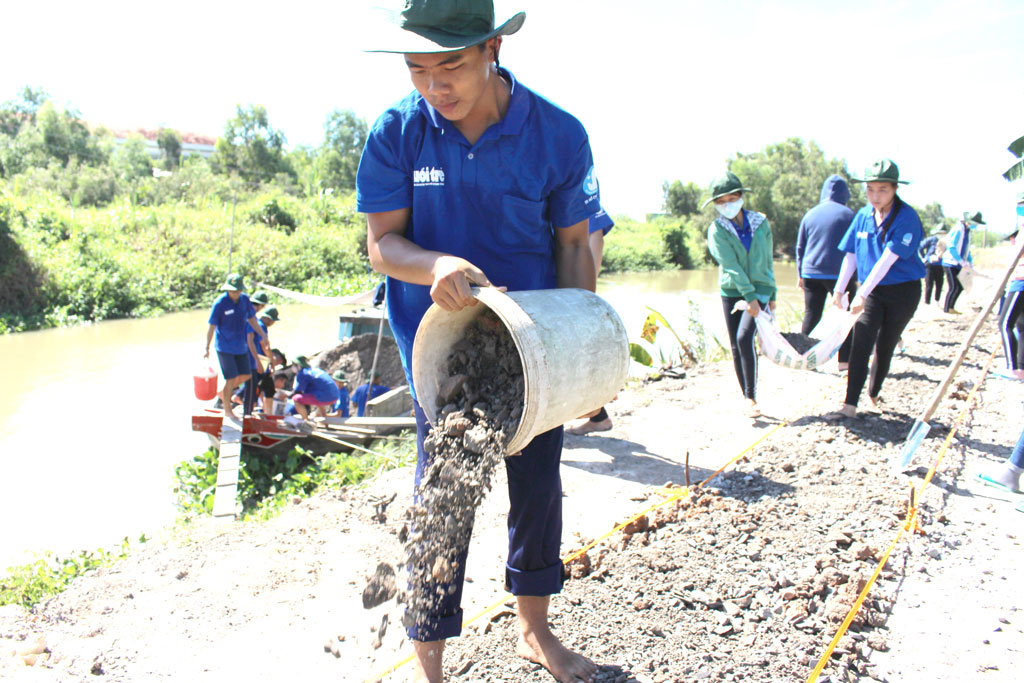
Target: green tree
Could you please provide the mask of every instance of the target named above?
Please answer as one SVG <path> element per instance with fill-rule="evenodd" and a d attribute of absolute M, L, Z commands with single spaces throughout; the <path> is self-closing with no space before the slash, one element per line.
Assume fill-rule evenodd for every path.
<path fill-rule="evenodd" d="M 701 213 L 701 205 L 706 193 L 695 183 L 689 182 L 684 185 L 681 181 L 676 180 L 671 183 L 665 182 L 662 187 L 664 199 L 663 204 L 663 210 L 674 216 L 683 217 Z"/>
<path fill-rule="evenodd" d="M 766 214 L 772 226 L 775 247 L 779 251 L 792 255 L 801 219 L 806 211 L 819 203 L 821 186 L 829 175 L 838 174 L 849 182 L 850 176 L 844 159 L 826 159 L 822 150 L 813 141 L 805 143 L 801 138 L 791 138 L 781 143 L 769 145 L 759 152 L 748 154 L 737 154 L 729 163 L 729 168 L 752 190 L 745 199 L 745 207 Z M 851 198 L 847 205 L 855 211 L 865 204 L 862 187 L 855 183 L 850 183 Z"/>
<path fill-rule="evenodd" d="M 272 180 L 278 174 L 285 174 L 294 177 L 294 173 L 288 164 L 284 153 L 285 135 L 271 126 L 266 108 L 261 105 L 251 105 L 244 107 L 237 105 L 236 116 L 227 122 L 223 136 L 217 140 L 213 162 L 216 169 L 223 173 L 237 172 L 244 180 L 251 182 L 264 182 Z"/>
<path fill-rule="evenodd" d="M 157 142 L 162 154 L 162 163 L 165 170 L 172 170 L 176 169 L 180 166 L 182 150 L 182 140 L 180 135 L 176 130 L 168 128 L 161 128 L 157 136 Z"/>
<path fill-rule="evenodd" d="M 133 135 L 126 140 L 117 147 L 112 157 L 111 163 L 117 176 L 123 181 L 130 183 L 139 179 L 151 177 L 153 164 L 144 139 L 138 135 Z"/>
<path fill-rule="evenodd" d="M 326 187 L 338 189 L 354 189 L 356 174 L 361 154 L 368 135 L 368 126 L 365 120 L 358 118 L 352 110 L 335 110 L 328 115 L 324 126 L 325 138 L 319 154 L 321 176 Z"/>
<path fill-rule="evenodd" d="M 926 234 L 938 228 L 945 230 L 951 229 L 955 223 L 955 219 L 951 217 L 946 216 L 940 204 L 936 202 L 932 202 L 923 208 L 914 207 L 920 218 Z"/>
<path fill-rule="evenodd" d="M 25 85 L 17 98 L 0 105 L 0 134 L 12 137 L 17 135 L 23 124 L 33 124 L 36 119 L 36 115 L 39 109 L 50 97 L 42 88 L 35 88 Z"/>

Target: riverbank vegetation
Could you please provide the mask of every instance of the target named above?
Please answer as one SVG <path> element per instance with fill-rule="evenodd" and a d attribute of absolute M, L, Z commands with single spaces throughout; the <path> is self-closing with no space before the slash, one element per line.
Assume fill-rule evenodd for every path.
<path fill-rule="evenodd" d="M 75 109 L 58 107 L 45 91 L 28 87 L 0 107 L 0 333 L 127 317 L 141 317 L 208 305 L 227 271 L 241 272 L 249 283 L 262 281 L 311 294 L 347 294 L 367 288 L 376 280 L 366 255 L 365 218 L 354 211 L 355 174 L 369 125 L 350 111 L 336 110 L 326 117 L 321 145 L 287 149 L 285 134 L 272 126 L 267 110 L 259 105 L 239 106 L 214 144 L 201 149 L 183 143 L 183 135 L 172 129 L 115 134 L 100 126 L 88 126 Z M 616 215 L 616 227 L 606 238 L 604 269 L 606 273 L 704 267 L 711 263 L 706 244 L 707 227 L 716 216 L 713 206 L 701 208 L 707 196 L 704 178 L 699 183 L 676 180 L 663 183 L 663 211 L 640 220 Z M 845 159 L 828 159 L 815 143 L 793 138 L 749 154 L 738 154 L 725 162 L 752 190 L 745 205 L 769 215 L 779 257 L 791 256 L 802 214 L 818 202 L 821 182 L 833 172 L 850 179 Z M 938 203 L 919 209 L 926 226 L 951 225 Z M 864 205 L 863 189 L 851 183 L 853 209 Z"/>

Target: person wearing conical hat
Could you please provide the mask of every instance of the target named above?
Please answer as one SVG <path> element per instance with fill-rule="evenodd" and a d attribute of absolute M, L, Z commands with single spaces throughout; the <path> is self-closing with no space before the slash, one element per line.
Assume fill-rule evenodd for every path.
<path fill-rule="evenodd" d="M 224 292 L 214 303 L 211 308 L 204 358 L 209 358 L 211 342 L 215 341 L 215 347 L 225 384 L 222 390 L 222 402 L 225 413 L 235 417 L 231 400 L 235 390 L 250 378 L 252 372 L 246 340 L 247 330 L 251 327 L 269 347 L 268 335 L 260 326 L 249 298 L 245 293 L 244 279 L 239 273 L 229 274 L 220 289 Z"/>
<path fill-rule="evenodd" d="M 708 249 L 719 267 L 719 288 L 729 336 L 735 372 L 746 402 L 746 416 L 756 419 L 762 416 L 756 400 L 757 358 L 754 347 L 756 331 L 755 319 L 762 309 L 768 307 L 774 311 L 777 291 L 773 265 L 773 239 L 769 222 L 763 214 L 744 208 L 743 194 L 750 191 L 733 172 L 728 172 L 713 181 L 710 187 L 710 197 L 703 206 L 713 202 L 719 215 L 708 228 Z M 735 310 L 738 304 L 745 304 L 745 310 Z"/>
<path fill-rule="evenodd" d="M 980 212 L 964 212 L 962 219 L 958 221 L 947 237 L 947 249 L 943 254 L 941 260 L 947 284 L 947 293 L 943 307 L 944 313 L 959 314 L 955 309 L 957 300 L 964 288 L 960 280 L 960 275 L 964 268 L 972 269 L 973 258 L 971 252 L 971 232 L 975 225 L 986 225 Z"/>
<path fill-rule="evenodd" d="M 833 303 L 840 308 L 847 283 L 855 274 L 860 283 L 856 296 L 850 305 L 851 312 L 861 314 L 854 326 L 845 400 L 840 409 L 826 416 L 830 421 L 856 417 L 859 399 L 869 374 L 868 366 L 873 354 L 870 370 L 869 400 L 874 408 L 880 410 L 879 395 L 895 350 L 921 299 L 921 282 L 926 273 L 919 251 L 923 228 L 917 212 L 897 195 L 897 186 L 908 182 L 900 179 L 898 166 L 887 158 L 876 162 L 859 182 L 864 182 L 869 204 L 858 211 L 839 245 L 840 250 L 846 252 L 833 295 Z"/>
<path fill-rule="evenodd" d="M 417 396 L 410 365 L 414 335 L 419 321 L 432 303 L 452 312 L 477 304 L 469 286 L 491 284 L 515 291 L 563 287 L 595 289 L 594 265 L 588 245 L 588 219 L 600 210 L 600 193 L 586 130 L 574 117 L 524 86 L 498 60 L 504 37 L 519 31 L 526 17 L 522 12 L 497 25 L 492 0 L 408 0 L 368 51 L 401 54 L 415 91 L 387 110 L 372 126 L 357 171 L 357 209 L 368 216 L 367 248 L 372 266 L 387 277 L 386 295 L 389 318 L 413 397 Z M 567 649 L 553 634 L 547 620 L 550 597 L 562 589 L 560 459 L 564 430 L 559 427 L 536 437 L 518 456 L 505 458 L 510 494 L 507 588 L 516 597 L 521 636 L 519 654 L 546 667 L 559 681 L 591 680 L 597 668 L 589 659 Z M 468 546 L 461 543 L 450 551 L 454 571 L 442 580 L 434 579 L 428 567 L 410 567 L 412 595 L 419 605 L 407 629 L 413 644 L 418 678 L 440 683 L 443 675 L 442 656 L 445 639 L 461 634 L 461 597 Z M 430 426 L 417 402 L 417 487 L 431 460 L 422 445 Z"/>

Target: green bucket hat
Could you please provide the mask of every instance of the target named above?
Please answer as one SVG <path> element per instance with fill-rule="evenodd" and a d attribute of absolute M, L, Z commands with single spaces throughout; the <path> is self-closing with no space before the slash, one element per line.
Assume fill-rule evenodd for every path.
<path fill-rule="evenodd" d="M 909 184 L 909 181 L 899 180 L 899 170 L 897 165 L 892 161 L 888 159 L 882 159 L 877 161 L 866 171 L 864 179 L 850 178 L 855 182 L 887 182 L 901 184 Z"/>
<path fill-rule="evenodd" d="M 251 302 L 256 304 L 260 304 L 264 305 L 269 304 L 269 296 L 267 292 L 263 290 L 256 290 L 250 297 Z"/>
<path fill-rule="evenodd" d="M 973 214 L 970 212 L 963 212 L 963 220 L 966 222 L 972 223 L 980 225 L 987 225 L 982 218 L 981 212 L 974 212 Z"/>
<path fill-rule="evenodd" d="M 304 355 L 299 355 L 294 358 L 295 364 L 303 368 L 310 368 L 310 364 L 308 358 Z"/>
<path fill-rule="evenodd" d="M 259 313 L 259 318 L 267 318 L 271 320 L 275 323 L 279 321 L 279 313 L 275 306 L 270 306 L 265 309 Z"/>
<path fill-rule="evenodd" d="M 495 36 L 512 34 L 518 31 L 525 21 L 525 12 L 520 12 L 495 28 L 493 0 L 405 0 L 402 10 L 395 12 L 383 26 L 378 27 L 378 33 L 369 38 L 377 46 L 365 49 L 366 52 L 417 54 L 453 51 L 480 44 Z"/>
<path fill-rule="evenodd" d="M 347 379 L 344 373 L 340 370 L 335 371 L 332 376 L 333 379 L 339 382 L 347 382 Z"/>
<path fill-rule="evenodd" d="M 233 273 L 228 275 L 224 283 L 221 287 L 221 291 L 245 291 L 244 278 L 239 274 Z"/>
<path fill-rule="evenodd" d="M 735 193 L 750 192 L 750 188 L 744 187 L 738 176 L 731 172 L 726 172 L 725 174 L 715 179 L 710 186 L 710 191 L 711 197 L 702 205 L 702 209 L 715 200 L 720 197 Z"/>

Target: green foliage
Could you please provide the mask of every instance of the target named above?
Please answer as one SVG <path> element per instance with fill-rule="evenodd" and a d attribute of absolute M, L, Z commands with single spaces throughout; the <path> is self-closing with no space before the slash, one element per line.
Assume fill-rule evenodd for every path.
<path fill-rule="evenodd" d="M 355 179 L 360 157 L 368 135 L 368 127 L 365 120 L 358 118 L 352 110 L 335 110 L 328 115 L 324 126 L 325 132 L 325 139 L 319 155 L 320 170 L 326 187 L 338 190 L 355 189 Z"/>
<path fill-rule="evenodd" d="M 1011 166 L 1003 175 L 1006 180 L 1011 181 L 1018 180 L 1024 177 L 1024 160 L 1021 160 L 1024 155 L 1024 135 L 1010 144 L 1008 150 L 1019 160 Z"/>
<path fill-rule="evenodd" d="M 663 183 L 663 210 L 674 216 L 684 217 L 700 213 L 702 204 L 706 195 L 705 191 L 695 183 L 691 182 L 684 184 L 680 180 L 676 180 L 671 183 L 667 182 Z"/>
<path fill-rule="evenodd" d="M 934 202 L 927 205 L 923 208 L 914 207 L 920 218 L 923 226 L 925 235 L 940 229 L 949 231 L 954 225 L 956 221 L 953 217 L 946 217 L 940 203 Z"/>
<path fill-rule="evenodd" d="M 647 223 L 640 223 L 626 217 L 615 217 L 615 227 L 605 238 L 602 266 L 603 272 L 663 270 L 671 266 L 661 234 L 657 227 Z"/>
<path fill-rule="evenodd" d="M 286 456 L 252 452 L 243 453 L 237 495 L 244 519 L 266 519 L 276 514 L 295 497 L 307 497 L 321 488 L 337 488 L 356 484 L 385 470 L 408 465 L 416 461 L 415 438 L 402 436 L 376 440 L 366 449 L 374 452 L 330 453 L 316 458 L 300 447 L 295 447 Z M 175 468 L 177 504 L 185 518 L 212 514 L 216 482 L 218 453 L 213 447 L 192 459 L 179 463 Z"/>
<path fill-rule="evenodd" d="M 168 128 L 161 128 L 157 136 L 157 144 L 162 153 L 162 164 L 164 169 L 169 170 L 177 169 L 181 165 L 182 141 L 180 134 L 176 130 Z"/>
<path fill-rule="evenodd" d="M 131 548 L 131 541 L 125 536 L 119 547 L 112 550 L 80 551 L 64 558 L 57 557 L 50 553 L 46 553 L 31 563 L 10 567 L 0 579 L 0 605 L 17 604 L 27 609 L 32 607 L 44 599 L 61 592 L 76 578 L 96 569 L 108 566 L 128 555 Z M 148 542 L 146 536 L 142 535 L 138 540 L 140 544 Z"/>
<path fill-rule="evenodd" d="M 291 234 L 297 226 L 297 222 L 293 215 L 283 205 L 283 201 L 276 197 L 270 199 L 260 207 L 253 215 L 253 220 L 257 221 L 271 228 L 280 228 L 287 234 Z"/>
<path fill-rule="evenodd" d="M 727 350 L 713 333 L 703 324 L 699 304 L 691 298 L 686 299 L 685 327 L 681 327 L 685 332 L 679 333 L 665 316 L 648 306 L 649 314 L 645 320 L 638 339 L 629 345 L 631 358 L 639 364 L 652 368 L 662 368 L 716 361 L 728 356 Z"/>
<path fill-rule="evenodd" d="M 138 135 L 134 135 L 117 146 L 112 156 L 111 163 L 117 176 L 124 181 L 130 183 L 138 180 L 152 177 L 153 164 L 143 138 Z"/>
<path fill-rule="evenodd" d="M 290 176 L 295 175 L 284 154 L 285 135 L 271 126 L 266 108 L 261 105 L 250 105 L 246 107 L 237 105 L 236 116 L 227 122 L 223 136 L 217 140 L 213 162 L 216 169 L 226 174 L 237 173 L 248 182 L 271 182 L 279 174 Z"/>

